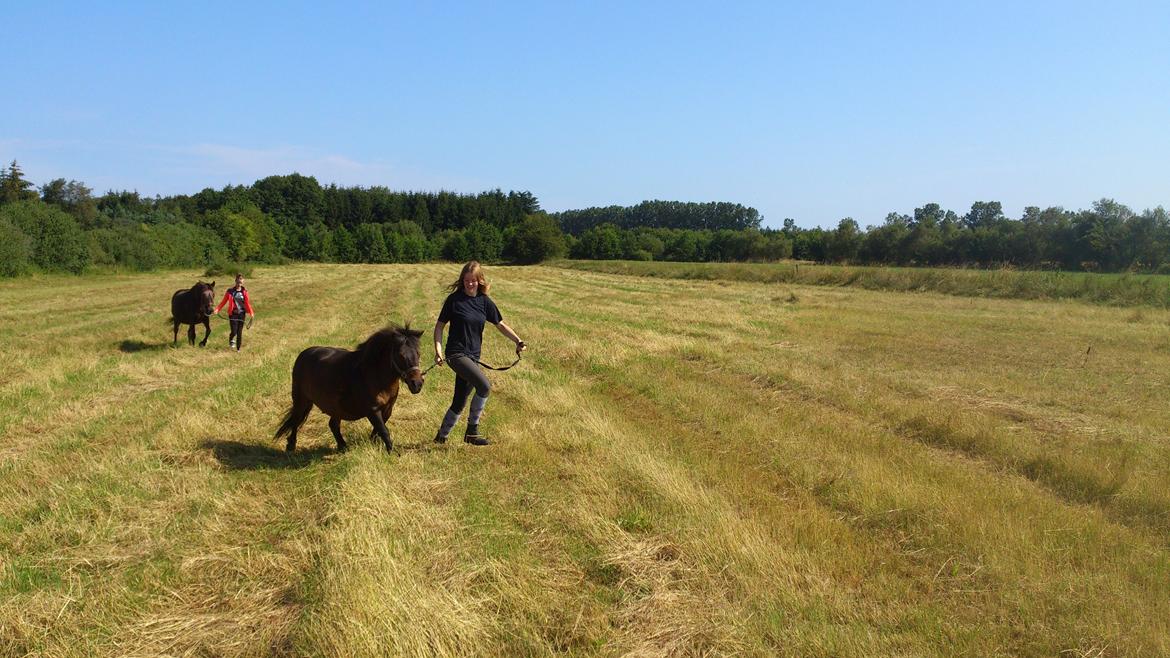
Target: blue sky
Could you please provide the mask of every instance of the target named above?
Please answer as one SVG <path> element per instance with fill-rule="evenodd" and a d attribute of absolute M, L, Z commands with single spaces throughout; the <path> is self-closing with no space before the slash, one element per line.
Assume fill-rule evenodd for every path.
<path fill-rule="evenodd" d="M 962 2 L 375 3 L 328 6 L 324 3 L 109 3 L 21 3 L 3 8 L 0 38 L 7 64 L 0 70 L 0 160 L 18 160 L 28 179 L 39 185 L 58 177 L 81 180 L 97 191 L 133 188 L 146 195 L 188 193 L 295 171 L 341 185 L 384 185 L 394 189 L 476 191 L 495 188 L 532 191 L 548 211 L 658 199 L 737 202 L 756 207 L 774 228 L 791 216 L 802 226 L 832 226 L 848 215 L 864 226 L 933 201 L 962 213 L 976 200 L 999 200 L 1014 218 L 1028 205 L 1086 208 L 1097 198 L 1112 197 L 1138 210 L 1170 203 L 1170 3 Z"/>

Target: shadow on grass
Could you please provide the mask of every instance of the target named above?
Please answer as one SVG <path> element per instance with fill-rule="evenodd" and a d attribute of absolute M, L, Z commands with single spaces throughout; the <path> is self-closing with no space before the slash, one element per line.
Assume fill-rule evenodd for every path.
<path fill-rule="evenodd" d="M 123 340 L 118 345 L 118 349 L 124 353 L 134 353 L 146 351 L 157 351 L 169 348 L 170 343 L 148 343 L 138 340 Z"/>
<path fill-rule="evenodd" d="M 395 451 L 410 452 L 421 452 L 423 453 L 435 451 L 439 452 L 448 450 L 448 445 L 435 443 L 434 441 L 429 440 L 422 443 L 412 444 L 401 443 L 396 441 L 394 444 Z"/>
<path fill-rule="evenodd" d="M 268 446 L 225 440 L 207 440 L 202 443 L 200 447 L 211 451 L 216 460 L 226 468 L 232 470 L 300 469 L 338 453 L 331 447 L 322 446 L 306 449 L 298 449 L 292 453 Z"/>
<path fill-rule="evenodd" d="M 399 440 L 393 434 L 391 435 L 393 448 L 394 453 L 417 452 L 427 452 L 447 449 L 447 444 L 439 444 L 430 439 L 420 443 L 405 443 Z M 371 432 L 369 435 L 362 435 L 359 440 L 351 436 L 345 437 L 349 442 L 350 450 L 358 445 L 367 444 L 382 452 L 382 444 L 381 439 Z"/>

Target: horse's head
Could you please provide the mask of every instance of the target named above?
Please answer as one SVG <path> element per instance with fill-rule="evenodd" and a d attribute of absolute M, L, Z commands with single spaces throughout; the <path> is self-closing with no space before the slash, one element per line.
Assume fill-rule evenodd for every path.
<path fill-rule="evenodd" d="M 392 373 L 395 377 L 402 380 L 413 394 L 419 393 L 423 387 L 424 379 L 419 363 L 420 359 L 420 349 L 419 344 L 422 331 L 413 330 L 407 327 L 391 327 L 378 331 L 357 348 L 362 352 L 367 363 L 371 363 L 378 369 Z"/>
<path fill-rule="evenodd" d="M 207 316 L 211 316 L 214 311 L 214 292 L 215 282 L 207 283 L 201 281 L 196 284 L 195 288 L 199 294 L 199 305 L 198 309 L 200 313 Z"/>
<path fill-rule="evenodd" d="M 397 362 L 403 366 L 401 370 L 401 377 L 408 387 L 412 394 L 418 394 L 423 387 L 424 379 L 420 365 L 420 338 L 423 332 L 419 330 L 411 330 L 408 323 L 406 327 L 395 329 L 400 341 L 396 356 Z"/>

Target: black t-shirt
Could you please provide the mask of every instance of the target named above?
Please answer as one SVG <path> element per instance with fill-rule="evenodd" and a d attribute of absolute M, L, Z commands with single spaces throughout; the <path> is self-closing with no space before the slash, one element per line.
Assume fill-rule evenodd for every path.
<path fill-rule="evenodd" d="M 487 295 L 481 294 L 470 298 L 460 289 L 449 295 L 444 302 L 438 318 L 439 322 L 451 322 L 445 349 L 445 355 L 464 354 L 477 358 L 480 356 L 483 330 L 486 321 L 496 324 L 503 320 L 496 305 Z"/>

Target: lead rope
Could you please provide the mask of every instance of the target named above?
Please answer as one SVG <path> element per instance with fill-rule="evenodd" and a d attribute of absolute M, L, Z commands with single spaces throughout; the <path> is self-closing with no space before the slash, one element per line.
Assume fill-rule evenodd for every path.
<path fill-rule="evenodd" d="M 492 366 L 477 359 L 471 359 L 477 364 L 492 371 L 506 371 L 517 365 L 522 359 L 521 352 L 517 352 L 517 359 L 507 366 L 499 367 Z M 434 363 L 426 369 L 421 371 L 422 376 L 425 376 L 429 371 L 435 367 L 439 363 Z"/>

